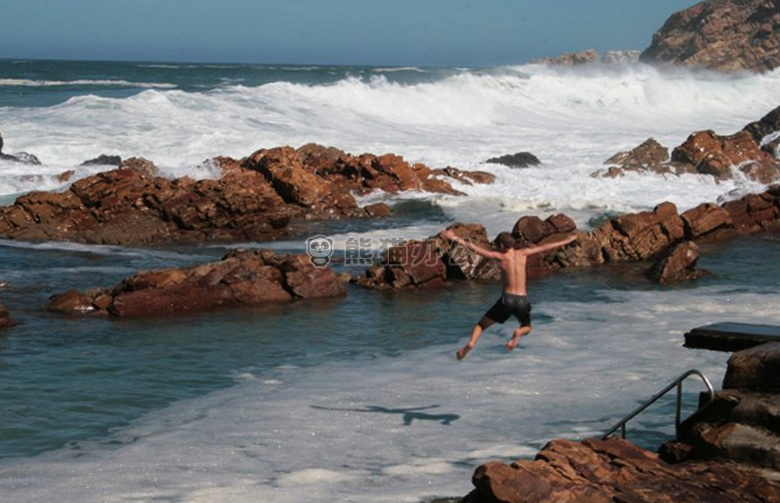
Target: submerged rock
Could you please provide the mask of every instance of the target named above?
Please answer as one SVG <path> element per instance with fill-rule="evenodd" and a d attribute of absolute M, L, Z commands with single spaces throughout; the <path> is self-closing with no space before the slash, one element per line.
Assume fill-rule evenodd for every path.
<path fill-rule="evenodd" d="M 5 328 L 11 327 L 16 325 L 15 321 L 11 317 L 2 302 L 0 300 L 0 329 Z"/>

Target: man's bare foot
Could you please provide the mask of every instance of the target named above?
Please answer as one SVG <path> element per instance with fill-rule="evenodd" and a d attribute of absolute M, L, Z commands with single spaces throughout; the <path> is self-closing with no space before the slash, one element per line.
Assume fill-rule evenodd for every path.
<path fill-rule="evenodd" d="M 464 359 L 469 352 L 473 349 L 473 346 L 467 344 L 456 352 L 456 356 L 459 361 Z"/>
<path fill-rule="evenodd" d="M 515 349 L 519 342 L 520 336 L 513 336 L 508 342 L 506 346 L 507 350 L 507 351 L 511 351 Z"/>

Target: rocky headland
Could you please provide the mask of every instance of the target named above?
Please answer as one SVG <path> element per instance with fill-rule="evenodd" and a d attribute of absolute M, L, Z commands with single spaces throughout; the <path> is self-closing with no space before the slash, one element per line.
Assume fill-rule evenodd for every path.
<path fill-rule="evenodd" d="M 655 64 L 705 68 L 721 72 L 746 71 L 759 72 L 768 71 L 780 66 L 780 7 L 776 0 L 707 0 L 672 15 L 654 35 L 650 46 L 641 53 L 640 61 Z"/>
<path fill-rule="evenodd" d="M 707 0 L 671 15 L 660 29 L 653 34 L 650 45 L 642 51 L 629 50 L 600 53 L 594 49 L 565 53 L 554 57 L 535 59 L 531 63 L 561 66 L 577 66 L 587 64 L 603 64 L 630 63 L 638 61 L 663 68 L 675 66 L 709 70 L 726 73 L 742 71 L 759 73 L 773 70 L 780 65 L 780 4 L 775 0 Z"/>

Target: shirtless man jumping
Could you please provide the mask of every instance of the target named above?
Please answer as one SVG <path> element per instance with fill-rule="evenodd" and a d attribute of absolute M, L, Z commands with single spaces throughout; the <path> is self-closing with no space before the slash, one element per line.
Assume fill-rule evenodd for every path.
<path fill-rule="evenodd" d="M 502 272 L 503 292 L 500 298 L 485 314 L 473 328 L 470 339 L 466 345 L 457 351 L 456 355 L 458 360 L 462 360 L 473 348 L 485 329 L 496 323 L 504 323 L 512 314 L 520 321 L 520 326 L 514 330 L 513 334 L 506 346 L 509 351 L 513 350 L 517 345 L 520 338 L 526 335 L 532 331 L 530 317 L 531 306 L 527 298 L 526 283 L 526 268 L 528 256 L 548 251 L 576 240 L 576 234 L 565 239 L 538 246 L 515 249 L 515 241 L 511 233 L 503 232 L 498 235 L 495 241 L 499 251 L 489 250 L 476 245 L 455 235 L 451 229 L 447 229 L 440 234 L 442 238 L 448 239 L 484 257 L 497 259 Z"/>

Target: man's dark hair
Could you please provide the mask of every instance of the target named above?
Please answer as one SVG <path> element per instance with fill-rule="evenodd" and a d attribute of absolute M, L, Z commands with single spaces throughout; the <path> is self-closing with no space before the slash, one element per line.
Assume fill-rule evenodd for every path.
<path fill-rule="evenodd" d="M 495 246 L 505 249 L 510 249 L 514 247 L 515 243 L 515 239 L 510 232 L 500 232 L 494 241 Z"/>

